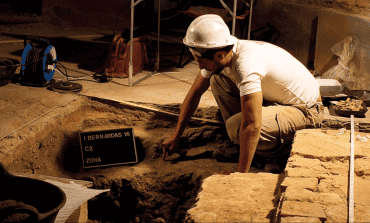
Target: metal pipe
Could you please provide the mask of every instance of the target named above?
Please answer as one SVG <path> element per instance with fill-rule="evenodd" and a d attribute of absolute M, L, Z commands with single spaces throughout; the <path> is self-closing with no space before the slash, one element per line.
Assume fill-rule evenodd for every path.
<path fill-rule="evenodd" d="M 234 4 L 233 15 L 232 14 L 233 18 L 232 31 L 232 35 L 235 36 L 235 32 L 236 18 L 237 3 L 238 0 L 234 0 Z"/>
<path fill-rule="evenodd" d="M 134 5 L 135 6 L 144 0 L 139 0 L 135 2 Z"/>
<path fill-rule="evenodd" d="M 132 59 L 133 47 L 133 39 L 134 19 L 134 8 L 136 4 L 137 4 L 143 0 L 141 0 L 137 1 L 135 5 L 134 0 L 131 0 L 131 18 L 130 47 L 130 54 L 129 73 L 129 78 L 128 83 L 129 87 L 131 87 L 136 84 L 137 84 L 146 79 L 154 75 L 159 69 L 160 53 L 159 55 L 160 45 L 160 0 L 158 0 L 158 25 L 157 44 L 157 60 L 155 66 L 155 71 L 147 75 L 133 83 L 132 77 L 133 75 L 133 63 Z"/>
<path fill-rule="evenodd" d="M 160 6 L 161 2 L 162 1 L 158 0 L 158 23 L 157 40 L 157 58 L 156 58 L 157 60 L 155 66 L 155 72 L 159 70 L 160 53 L 159 51 L 160 49 L 159 44 L 160 46 Z"/>
<path fill-rule="evenodd" d="M 131 0 L 131 18 L 130 35 L 130 55 L 129 72 L 129 78 L 128 82 L 129 86 L 130 87 L 134 86 L 132 85 L 133 67 L 132 59 L 133 53 L 132 55 L 133 47 L 133 39 L 134 21 L 134 9 L 135 5 L 134 4 L 134 0 Z"/>
<path fill-rule="evenodd" d="M 249 21 L 248 34 L 247 39 L 250 40 L 251 26 L 252 15 L 253 5 L 253 0 L 251 0 L 250 9 L 249 17 Z"/>
<path fill-rule="evenodd" d="M 223 1 L 224 0 L 219 0 L 219 1 L 223 6 L 229 13 L 232 17 L 233 15 L 233 13 Z"/>

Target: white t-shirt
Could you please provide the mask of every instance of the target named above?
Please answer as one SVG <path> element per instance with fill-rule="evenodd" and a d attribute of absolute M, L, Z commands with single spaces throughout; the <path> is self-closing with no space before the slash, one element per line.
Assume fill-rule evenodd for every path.
<path fill-rule="evenodd" d="M 265 100 L 285 105 L 307 104 L 307 107 L 311 107 L 317 100 L 319 96 L 319 84 L 307 68 L 299 61 L 284 49 L 269 43 L 260 41 L 240 40 L 234 45 L 233 50 L 232 66 L 231 69 L 227 67 L 221 72 L 230 78 L 236 84 L 240 91 L 240 96 L 242 96 L 261 91 Z M 201 73 L 203 77 L 210 78 L 213 73 L 202 68 Z"/>

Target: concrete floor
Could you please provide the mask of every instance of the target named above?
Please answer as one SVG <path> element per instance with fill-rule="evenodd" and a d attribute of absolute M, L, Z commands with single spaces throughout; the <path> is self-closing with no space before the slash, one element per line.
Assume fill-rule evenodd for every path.
<path fill-rule="evenodd" d="M 96 82 L 92 77 L 84 77 L 84 80 L 72 81 L 82 85 L 84 89 L 79 93 L 82 95 L 98 97 L 122 101 L 149 103 L 165 105 L 165 104 L 182 103 L 182 102 L 191 86 L 199 70 L 197 63 L 193 60 L 183 68 L 167 67 L 165 72 L 160 66 L 159 72 L 153 74 L 152 70 L 146 70 L 141 73 L 134 76 L 133 79 L 133 83 L 151 74 L 151 76 L 138 83 L 131 87 L 129 87 L 128 78 L 114 78 L 111 82 L 101 83 Z M 69 76 L 76 77 L 80 77 L 94 74 L 94 72 L 79 68 L 79 62 L 59 61 L 67 68 Z M 23 49 L 23 43 L 15 43 L 11 44 L 1 44 L 2 52 L 0 53 L 0 57 L 13 58 L 21 60 L 21 56 L 14 55 L 13 52 L 18 52 Z M 200 103 L 200 107 L 217 106 L 213 96 L 209 89 L 204 95 Z M 64 77 L 57 72 L 56 71 L 53 77 L 56 80 L 65 80 Z M 20 68 L 18 68 L 16 73 L 20 73 Z M 40 88 L 35 88 L 35 91 L 40 91 Z"/>

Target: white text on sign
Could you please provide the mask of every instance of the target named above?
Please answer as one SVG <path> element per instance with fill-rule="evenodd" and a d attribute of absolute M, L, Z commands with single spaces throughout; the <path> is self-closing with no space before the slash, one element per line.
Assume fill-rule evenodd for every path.
<path fill-rule="evenodd" d="M 86 164 L 89 163 L 93 163 L 102 162 L 100 157 L 96 157 L 98 158 L 86 158 Z"/>
<path fill-rule="evenodd" d="M 93 150 L 92 146 L 86 146 L 85 149 L 85 151 L 93 151 Z"/>
<path fill-rule="evenodd" d="M 92 135 L 84 136 L 84 141 L 96 140 L 103 139 L 115 138 L 122 137 L 122 133 L 120 132 L 116 133 L 109 133 L 96 135 Z"/>

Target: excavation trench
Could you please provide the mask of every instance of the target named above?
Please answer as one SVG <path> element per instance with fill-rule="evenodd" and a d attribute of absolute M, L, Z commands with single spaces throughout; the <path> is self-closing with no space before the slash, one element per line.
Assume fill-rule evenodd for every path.
<path fill-rule="evenodd" d="M 186 211 L 194 205 L 203 180 L 215 173 L 226 169 L 235 170 L 238 162 L 218 162 L 212 158 L 212 153 L 215 149 L 224 147 L 238 149 L 229 139 L 223 125 L 217 125 L 199 121 L 191 121 L 180 142 L 180 148 L 189 151 L 185 157 L 181 157 L 176 153 L 170 156 L 167 161 L 162 161 L 162 148 L 160 144 L 171 135 L 176 125 L 176 117 L 165 116 L 156 112 L 133 109 L 119 103 L 113 102 L 92 100 L 84 97 L 78 97 L 63 109 L 68 111 L 68 106 L 76 106 L 68 114 L 57 110 L 44 119 L 33 123 L 21 130 L 4 139 L 0 151 L 0 158 L 11 172 L 31 173 L 58 177 L 92 181 L 94 189 L 110 189 L 110 192 L 104 193 L 88 201 L 88 217 L 90 222 L 182 222 L 185 217 Z M 80 132 L 90 130 L 98 130 L 122 128 L 134 129 L 137 154 L 139 159 L 139 163 L 87 169 L 83 169 L 80 142 Z M 221 119 L 217 108 L 210 109 L 199 109 L 195 114 L 201 118 Z M 274 168 L 266 166 L 263 170 L 252 168 L 250 172 L 274 172 Z M 179 105 L 167 105 L 167 111 L 178 112 Z"/>

